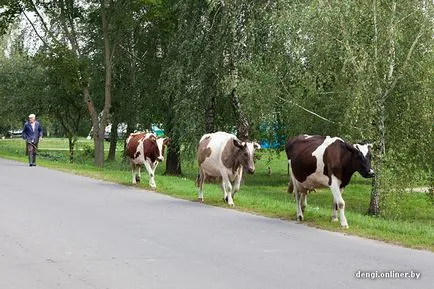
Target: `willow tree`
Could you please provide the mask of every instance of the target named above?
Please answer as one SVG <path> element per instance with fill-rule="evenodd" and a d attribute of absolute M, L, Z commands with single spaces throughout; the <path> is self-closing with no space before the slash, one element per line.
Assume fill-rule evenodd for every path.
<path fill-rule="evenodd" d="M 387 139 L 391 143 L 390 147 L 403 153 L 415 150 L 407 148 L 414 146 L 419 147 L 421 152 L 430 150 L 426 140 L 432 136 L 432 126 L 428 111 L 432 111 L 432 101 L 429 101 L 434 91 L 426 90 L 433 59 L 429 55 L 432 51 L 432 35 L 433 3 L 429 1 L 386 2 L 372 1 L 372 20 L 373 38 L 372 45 L 373 55 L 372 60 L 373 80 L 372 78 L 374 113 L 374 130 L 377 143 L 375 158 L 376 177 L 373 184 L 369 213 L 375 215 L 380 213 L 379 195 L 381 190 L 384 158 L 388 148 Z M 405 160 L 404 165 L 409 165 L 418 159 L 409 155 Z M 395 125 L 414 135 L 410 137 L 394 129 Z M 417 123 L 411 119 L 418 119 Z M 420 81 L 416 85 L 414 81 Z"/>
<path fill-rule="evenodd" d="M 383 173 L 385 169 L 402 172 L 412 170 L 417 174 L 422 170 L 431 170 L 426 165 L 430 161 L 425 157 L 430 155 L 428 141 L 432 136 L 432 126 L 428 111 L 432 111 L 432 101 L 428 101 L 432 93 L 432 87 L 429 80 L 432 69 L 432 19 L 433 3 L 426 1 L 395 2 L 397 1 L 375 1 L 359 3 L 320 1 L 292 5 L 297 14 L 287 13 L 288 25 L 288 57 L 298 61 L 287 61 L 295 65 L 288 70 L 296 70 L 299 76 L 291 73 L 284 79 L 289 92 L 295 96 L 294 100 L 313 111 L 319 112 L 324 118 L 302 116 L 297 118 L 315 120 L 298 127 L 313 130 L 314 133 L 331 133 L 343 136 L 350 141 L 367 140 L 374 143 L 374 168 L 377 174 L 373 183 L 369 213 L 378 215 L 381 207 L 379 193 L 387 189 L 394 189 Z"/>

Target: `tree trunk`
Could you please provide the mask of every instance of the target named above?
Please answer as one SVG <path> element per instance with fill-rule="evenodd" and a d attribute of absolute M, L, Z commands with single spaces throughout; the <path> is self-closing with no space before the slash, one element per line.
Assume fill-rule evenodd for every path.
<path fill-rule="evenodd" d="M 231 55 L 229 66 L 231 77 L 233 79 L 234 85 L 229 95 L 230 99 L 237 123 L 237 138 L 243 141 L 248 141 L 249 135 L 250 125 L 243 111 L 242 110 L 240 101 L 236 91 L 239 79 L 238 75 L 238 71 L 236 63 L 234 60 L 235 55 Z"/>
<path fill-rule="evenodd" d="M 96 111 L 92 100 L 89 93 L 89 89 L 87 85 L 83 84 L 83 89 L 82 87 L 83 92 L 84 100 L 87 106 L 89 112 L 91 116 L 92 122 L 93 136 L 95 151 L 95 165 L 98 167 L 102 167 L 104 163 L 104 131 L 100 132 L 100 128 L 99 124 L 98 115 Z"/>
<path fill-rule="evenodd" d="M 94 132 L 94 137 L 95 157 L 95 165 L 98 167 L 103 167 L 104 163 L 104 131 L 99 131 L 96 135 Z"/>
<path fill-rule="evenodd" d="M 395 0 L 392 4 L 392 8 L 390 20 L 389 37 L 388 69 L 384 76 L 386 89 L 382 89 L 381 85 L 377 79 L 376 100 L 375 104 L 376 106 L 376 137 L 378 140 L 378 146 L 374 155 L 374 163 L 375 177 L 372 184 L 370 203 L 368 214 L 378 216 L 380 213 L 380 191 L 382 184 L 383 178 L 382 174 L 384 161 L 384 156 L 386 152 L 385 136 L 386 128 L 385 124 L 386 114 L 385 107 L 387 98 L 396 85 L 397 79 L 395 75 L 395 36 L 395 20 L 396 4 Z M 375 70 L 377 75 L 378 55 L 378 37 L 376 4 L 376 0 L 374 3 L 374 52 Z"/>
<path fill-rule="evenodd" d="M 214 93 L 209 104 L 207 105 L 205 115 L 205 128 L 207 133 L 211 133 L 215 131 L 214 120 L 215 122 L 215 115 L 216 97 Z"/>
<path fill-rule="evenodd" d="M 236 89 L 234 88 L 231 92 L 231 100 L 237 122 L 237 136 L 240 140 L 244 141 L 248 140 L 249 136 L 250 125 L 241 108 L 241 105 L 238 97 L 236 93 Z"/>
<path fill-rule="evenodd" d="M 166 123 L 166 128 L 167 135 L 171 138 L 171 142 L 168 146 L 168 149 L 166 163 L 166 170 L 164 174 L 169 175 L 182 175 L 181 166 L 181 161 L 180 150 L 179 137 L 174 126 L 174 121 L 173 98 L 171 95 L 169 99 Z"/>
<path fill-rule="evenodd" d="M 181 167 L 180 146 L 176 143 L 172 142 L 171 143 L 168 148 L 167 158 L 166 163 L 166 170 L 164 174 L 167 175 L 180 175 L 182 174 Z"/>
<path fill-rule="evenodd" d="M 380 207 L 379 200 L 380 192 L 379 192 L 381 184 L 380 185 L 381 175 L 381 165 L 376 165 L 374 167 L 376 174 L 372 182 L 372 185 L 370 203 L 368 213 L 368 215 L 377 216 L 379 215 L 380 211 Z M 378 160 L 377 163 L 379 163 Z"/>
<path fill-rule="evenodd" d="M 372 185 L 370 203 L 368 214 L 378 216 L 380 213 L 380 199 L 379 201 L 382 176 L 383 164 L 383 160 L 385 153 L 385 123 L 384 125 L 385 116 L 384 105 L 381 105 L 378 114 L 379 114 L 377 128 L 377 134 L 379 138 L 378 146 L 374 155 L 374 166 L 375 176 L 373 180 Z"/>
<path fill-rule="evenodd" d="M 112 76 L 112 54 L 110 46 L 108 21 L 107 10 L 109 4 L 107 0 L 101 0 L 101 11 L 102 27 L 104 43 L 104 64 L 105 74 L 104 107 L 102 113 L 101 119 L 99 121 L 99 128 L 97 129 L 97 133 L 94 133 L 95 155 L 95 164 L 99 167 L 103 167 L 104 163 L 104 130 L 108 123 L 109 116 L 109 112 L 111 107 L 111 98 Z"/>
<path fill-rule="evenodd" d="M 104 42 L 104 59 L 105 79 L 104 94 L 105 98 L 104 107 L 101 120 L 100 129 L 104 130 L 108 123 L 110 108 L 111 108 L 112 92 L 112 50 L 110 45 L 109 32 L 109 26 L 107 13 L 107 9 L 109 6 L 108 0 L 101 0 L 101 6 L 102 14 L 101 12 L 102 22 L 102 27 Z"/>
<path fill-rule="evenodd" d="M 76 137 L 70 134 L 68 134 L 69 150 L 69 159 L 70 163 L 73 163 L 74 161 L 74 149 L 76 141 Z"/>
<path fill-rule="evenodd" d="M 107 159 L 109 161 L 114 161 L 116 153 L 116 151 L 118 136 L 117 129 L 118 125 L 118 121 L 114 121 L 112 124 L 110 136 L 110 144 L 109 151 Z"/>

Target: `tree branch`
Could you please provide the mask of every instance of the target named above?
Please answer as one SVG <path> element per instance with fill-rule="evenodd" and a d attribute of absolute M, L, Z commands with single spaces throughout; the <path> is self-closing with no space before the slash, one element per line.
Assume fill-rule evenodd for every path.
<path fill-rule="evenodd" d="M 29 0 L 29 4 L 31 5 L 33 12 L 35 12 L 37 16 L 41 22 L 43 27 L 46 34 L 50 34 L 48 35 L 54 40 L 52 41 L 57 41 L 53 34 L 50 30 L 45 22 L 44 18 L 42 16 L 37 8 L 35 2 L 34 4 L 33 0 Z"/>
<path fill-rule="evenodd" d="M 29 23 L 31 26 L 33 30 L 37 36 L 43 43 L 45 46 L 51 49 L 51 47 L 44 39 L 39 33 L 36 28 L 34 24 L 29 18 L 23 9 L 23 12 L 22 12 L 26 19 Z"/>
<path fill-rule="evenodd" d="M 377 69 L 378 61 L 378 36 L 377 17 L 377 12 L 376 8 L 377 4 L 376 0 L 374 0 L 373 18 L 374 24 L 374 68 L 375 78 L 378 79 L 378 73 Z"/>
<path fill-rule="evenodd" d="M 276 96 L 281 100 L 287 102 L 309 113 L 327 122 L 340 125 L 339 124 L 339 123 L 326 118 L 304 107 L 300 105 L 292 100 L 289 100 L 279 96 Z M 286 87 L 282 79 L 279 79 L 282 85 L 288 94 L 289 94 L 289 92 Z M 362 129 L 358 127 L 350 125 L 352 127 L 359 130 L 362 134 L 363 129 Z"/>
<path fill-rule="evenodd" d="M 63 29 L 65 34 L 69 41 L 73 50 L 73 51 L 77 58 L 79 58 L 81 54 L 79 48 L 75 34 L 75 32 L 70 32 L 68 28 L 68 26 L 65 19 L 69 18 L 66 14 L 65 10 L 65 6 L 63 0 L 61 0 L 60 2 L 59 0 L 60 15 L 61 15 L 60 19 L 61 25 Z M 71 26 L 72 25 L 71 29 L 75 31 L 73 28 L 74 24 L 70 22 Z"/>
<path fill-rule="evenodd" d="M 117 45 L 130 55 L 132 59 L 135 59 L 141 63 L 144 64 L 144 60 L 140 58 L 134 54 L 132 53 L 126 48 L 123 45 L 119 44 Z M 144 57 L 146 54 L 145 52 Z"/>
<path fill-rule="evenodd" d="M 67 17 L 68 19 L 71 31 L 71 38 L 74 42 L 75 47 L 76 51 L 77 49 L 78 55 L 80 55 L 79 50 L 79 46 L 77 40 L 77 36 L 75 28 L 74 20 L 72 16 L 73 10 L 73 2 L 71 2 L 71 7 L 70 7 L 68 12 L 69 12 Z"/>
<path fill-rule="evenodd" d="M 398 80 L 401 79 L 406 68 L 416 45 L 423 33 L 422 32 L 423 28 L 422 26 L 419 32 L 413 42 L 408 52 L 405 60 L 399 75 L 395 77 L 392 83 L 389 88 L 384 94 L 382 98 L 383 102 L 385 101 L 391 92 L 395 87 L 397 83 Z"/>

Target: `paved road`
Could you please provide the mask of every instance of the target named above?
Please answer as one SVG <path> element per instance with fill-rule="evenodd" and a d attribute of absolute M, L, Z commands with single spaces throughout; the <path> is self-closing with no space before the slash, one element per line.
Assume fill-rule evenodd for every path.
<path fill-rule="evenodd" d="M 134 288 L 192 289 L 235 288 L 434 288 L 434 254 L 429 252 L 406 249 L 377 242 L 314 229 L 302 225 L 176 199 L 147 191 L 112 184 L 38 167 L 30 168 L 20 163 L 0 159 L 0 289 L 101 288 L 129 289 Z M 358 270 L 399 271 L 415 270 L 423 274 L 420 280 L 357 280 L 354 275 Z"/>

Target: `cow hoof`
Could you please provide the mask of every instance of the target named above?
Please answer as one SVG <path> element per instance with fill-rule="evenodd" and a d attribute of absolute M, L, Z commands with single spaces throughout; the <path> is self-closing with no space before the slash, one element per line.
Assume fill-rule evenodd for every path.
<path fill-rule="evenodd" d="M 223 199 L 227 204 L 228 202 L 228 197 L 224 197 Z"/>
<path fill-rule="evenodd" d="M 152 189 L 156 189 L 156 186 L 154 185 L 150 185 L 151 190 Z"/>
<path fill-rule="evenodd" d="M 233 203 L 227 204 L 231 207 L 235 207 L 235 204 Z"/>
<path fill-rule="evenodd" d="M 344 229 L 349 229 L 349 228 L 348 224 L 341 224 L 341 227 Z"/>
<path fill-rule="evenodd" d="M 198 198 L 198 201 L 203 203 L 204 201 L 204 199 L 202 198 Z"/>
<path fill-rule="evenodd" d="M 298 221 L 303 221 L 304 219 L 305 218 L 301 215 L 297 216 L 297 218 Z"/>
<path fill-rule="evenodd" d="M 338 217 L 331 217 L 331 222 L 337 222 L 338 221 Z"/>

